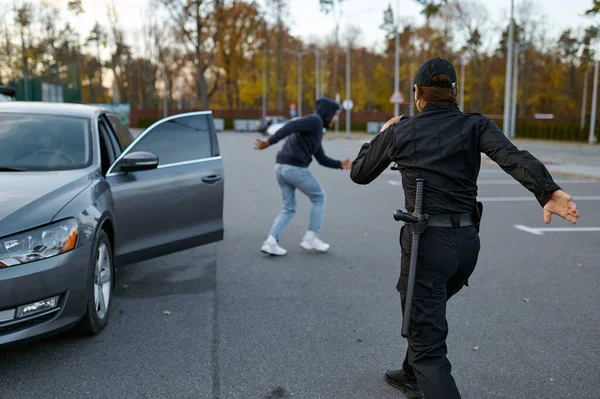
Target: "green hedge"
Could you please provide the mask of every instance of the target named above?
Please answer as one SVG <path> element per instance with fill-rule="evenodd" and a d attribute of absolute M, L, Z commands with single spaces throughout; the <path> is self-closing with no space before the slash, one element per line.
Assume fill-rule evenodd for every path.
<path fill-rule="evenodd" d="M 547 140 L 554 140 L 580 142 L 586 142 L 588 141 L 590 125 L 586 125 L 581 131 L 579 123 L 551 122 L 546 122 L 538 123 L 526 121 L 519 121 L 516 126 L 515 133 L 516 138 L 540 139 Z M 600 125 L 596 130 L 596 135 L 598 138 L 598 133 L 600 130 Z"/>
<path fill-rule="evenodd" d="M 159 120 L 159 118 L 143 117 L 138 120 L 136 128 L 145 129 L 152 125 L 154 123 Z"/>
<path fill-rule="evenodd" d="M 144 129 L 147 128 L 157 121 L 162 118 L 143 117 L 138 120 L 136 127 Z M 351 122 L 351 130 L 353 131 L 366 132 L 366 122 Z M 225 130 L 233 130 L 234 126 L 234 118 L 224 118 L 224 126 Z M 345 119 L 344 121 L 340 121 L 339 126 L 339 131 L 345 131 Z M 333 125 L 328 131 L 334 131 L 335 127 Z"/>

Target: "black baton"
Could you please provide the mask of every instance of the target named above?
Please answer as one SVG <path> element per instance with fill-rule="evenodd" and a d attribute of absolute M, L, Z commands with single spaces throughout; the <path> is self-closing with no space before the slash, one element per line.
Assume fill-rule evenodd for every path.
<path fill-rule="evenodd" d="M 405 212 L 399 209 L 394 212 L 394 219 L 397 221 L 403 221 L 412 225 L 412 245 L 406 297 L 403 322 L 402 327 L 401 334 L 404 338 L 408 338 L 410 324 L 410 320 L 414 287 L 418 252 L 420 236 L 425 228 L 425 217 L 422 212 L 423 198 L 423 191 L 425 180 L 421 178 L 417 178 L 417 184 L 415 204 L 415 210 L 412 215 Z"/>

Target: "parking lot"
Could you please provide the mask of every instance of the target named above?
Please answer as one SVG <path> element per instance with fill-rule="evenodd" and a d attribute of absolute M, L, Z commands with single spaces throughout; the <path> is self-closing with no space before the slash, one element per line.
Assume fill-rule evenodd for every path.
<path fill-rule="evenodd" d="M 306 254 L 299 244 L 308 222 L 309 200 L 298 195 L 298 211 L 280 244 L 290 253 L 284 258 L 269 258 L 258 250 L 280 208 L 280 196 L 272 169 L 278 146 L 259 153 L 251 148 L 256 133 L 220 133 L 220 144 L 225 167 L 225 241 L 119 269 L 113 312 L 108 328 L 94 339 L 81 339 L 68 332 L 39 342 L 0 350 L 0 399 L 93 398 L 211 398 L 227 399 L 322 398 L 400 398 L 400 394 L 382 380 L 385 369 L 400 367 L 406 345 L 400 334 L 401 311 L 395 286 L 399 273 L 398 235 L 401 224 L 392 220 L 393 211 L 404 204 L 399 173 L 388 170 L 369 186 L 354 185 L 347 171 L 324 169 L 314 162 L 311 167 L 328 194 L 323 239 L 332 245 L 329 254 Z M 548 398 L 597 399 L 600 391 L 600 315 L 597 310 L 600 303 L 600 260 L 598 253 L 600 230 L 600 182 L 586 177 L 555 177 L 560 186 L 574 196 L 581 218 L 576 227 L 554 216 L 552 225 L 544 225 L 542 209 L 531 194 L 495 165 L 484 165 L 480 175 L 480 198 L 484 203 L 484 219 L 481 234 L 482 250 L 469 286 L 448 303 L 449 356 L 457 384 L 465 399 Z M 354 158 L 363 141 L 338 139 L 324 141 L 325 152 L 332 158 Z"/>

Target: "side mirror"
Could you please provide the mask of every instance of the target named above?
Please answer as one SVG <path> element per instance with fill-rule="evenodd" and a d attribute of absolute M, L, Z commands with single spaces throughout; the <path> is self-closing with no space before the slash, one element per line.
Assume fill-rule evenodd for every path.
<path fill-rule="evenodd" d="M 119 166 L 121 171 L 126 172 L 131 172 L 147 170 L 154 169 L 158 167 L 159 161 L 158 157 L 152 153 L 143 151 L 128 153 L 120 162 Z"/>

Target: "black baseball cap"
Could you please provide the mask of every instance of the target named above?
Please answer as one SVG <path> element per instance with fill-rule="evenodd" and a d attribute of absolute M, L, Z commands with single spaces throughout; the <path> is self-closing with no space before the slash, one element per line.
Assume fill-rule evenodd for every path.
<path fill-rule="evenodd" d="M 419 68 L 414 79 L 414 84 L 421 86 L 448 88 L 455 88 L 457 80 L 456 72 L 452 64 L 448 61 L 440 57 L 436 57 L 424 62 Z M 442 82 L 433 82 L 433 77 L 439 74 L 443 74 L 448 76 L 452 83 Z"/>

